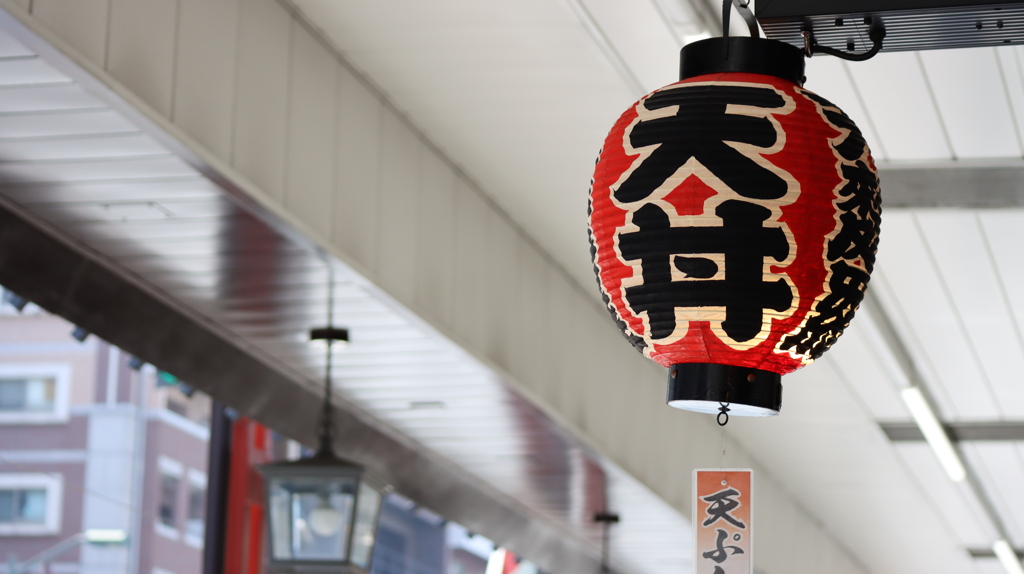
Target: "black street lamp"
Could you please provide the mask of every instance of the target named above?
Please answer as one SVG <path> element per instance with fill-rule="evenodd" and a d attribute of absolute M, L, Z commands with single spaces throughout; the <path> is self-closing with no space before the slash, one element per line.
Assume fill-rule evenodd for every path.
<path fill-rule="evenodd" d="M 311 340 L 327 342 L 326 387 L 318 452 L 311 458 L 265 465 L 259 468 L 265 479 L 270 546 L 270 565 L 273 572 L 316 574 L 365 574 L 369 572 L 374 549 L 375 535 L 385 485 L 367 476 L 363 467 L 334 455 L 332 446 L 331 359 L 332 348 L 335 343 L 348 343 L 348 330 L 329 327 L 311 330 Z"/>

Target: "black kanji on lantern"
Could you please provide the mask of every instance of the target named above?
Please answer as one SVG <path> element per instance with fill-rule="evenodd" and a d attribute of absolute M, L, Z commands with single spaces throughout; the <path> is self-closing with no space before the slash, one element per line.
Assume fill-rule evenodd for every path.
<path fill-rule="evenodd" d="M 792 349 L 808 354 L 815 359 L 821 356 L 836 340 L 849 323 L 857 306 L 863 298 L 869 275 L 865 272 L 842 261 L 830 265 L 831 275 L 829 282 L 830 293 L 815 305 L 814 312 L 797 335 L 786 337 L 781 344 L 782 350 Z"/>
<path fill-rule="evenodd" d="M 878 177 L 862 160 L 858 159 L 852 163 L 842 165 L 842 173 L 847 182 L 839 192 L 842 201 L 838 204 L 841 228 L 835 238 L 829 241 L 826 257 L 831 261 L 842 260 L 854 261 L 860 259 L 868 273 L 872 272 L 877 248 L 879 232 L 879 206 Z"/>
<path fill-rule="evenodd" d="M 614 198 L 623 204 L 644 200 L 690 159 L 694 158 L 734 191 L 742 196 L 760 200 L 781 198 L 787 193 L 788 185 L 783 179 L 726 142 L 743 143 L 765 148 L 775 145 L 779 138 L 778 127 L 767 118 L 728 112 L 731 105 L 769 110 L 785 108 L 786 102 L 782 95 L 770 88 L 743 86 L 697 85 L 659 91 L 644 100 L 642 106 L 650 112 L 674 106 L 678 108 L 674 114 L 640 121 L 625 133 L 633 149 L 655 145 L 659 146 L 614 191 Z"/>
<path fill-rule="evenodd" d="M 718 227 L 672 227 L 668 215 L 654 203 L 646 204 L 634 213 L 632 221 L 640 230 L 620 235 L 618 244 L 624 260 L 641 262 L 643 283 L 624 289 L 625 298 L 636 314 L 647 312 L 653 339 L 669 337 L 676 329 L 675 308 L 724 307 L 726 311 L 722 329 L 734 340 L 742 342 L 754 338 L 762 330 L 764 309 L 783 312 L 791 306 L 793 296 L 791 288 L 783 279 L 764 281 L 764 257 L 771 257 L 779 261 L 786 259 L 789 249 L 787 238 L 780 228 L 762 226 L 772 213 L 766 207 L 738 200 L 728 200 L 719 205 L 715 212 L 724 224 Z M 718 273 L 718 264 L 711 259 L 686 257 L 679 254 L 725 254 L 723 279 L 707 279 Z M 673 281 L 672 266 L 687 277 Z"/>
<path fill-rule="evenodd" d="M 733 147 L 736 142 L 769 149 L 779 141 L 780 128 L 767 117 L 736 113 L 736 105 L 746 110 L 783 111 L 787 99 L 772 88 L 751 86 L 696 85 L 659 91 L 644 100 L 641 105 L 648 112 L 676 108 L 669 116 L 643 117 L 623 134 L 633 148 L 657 146 L 612 192 L 621 204 L 634 204 L 632 223 L 640 229 L 619 235 L 619 245 L 624 261 L 641 261 L 643 284 L 626 288 L 623 296 L 636 314 L 647 313 L 652 339 L 664 339 L 676 330 L 676 308 L 724 307 L 726 311 L 722 329 L 736 342 L 750 341 L 762 331 L 764 310 L 784 311 L 790 307 L 794 293 L 784 280 L 764 281 L 764 257 L 785 260 L 791 247 L 781 227 L 763 225 L 772 215 L 771 210 L 755 202 L 783 198 L 789 189 L 784 178 Z M 714 212 L 723 221 L 721 226 L 672 227 L 669 215 L 658 205 L 644 201 L 672 175 L 692 158 L 740 196 L 753 201 L 726 200 Z M 711 258 L 686 255 L 718 255 L 725 268 Z M 680 279 L 673 280 L 673 269 L 678 270 Z"/>
<path fill-rule="evenodd" d="M 845 182 L 838 190 L 839 230 L 828 242 L 825 255 L 830 273 L 828 288 L 830 293 L 817 303 L 805 324 L 799 331 L 784 338 L 780 345 L 780 350 L 791 350 L 817 359 L 834 343 L 849 324 L 863 297 L 873 268 L 879 238 L 880 208 L 879 180 L 875 171 L 866 163 L 867 145 L 853 121 L 833 104 L 811 92 L 801 91 L 806 97 L 817 103 L 822 115 L 834 127 L 847 133 L 840 141 L 833 143 L 833 147 L 841 158 L 841 174 Z"/>

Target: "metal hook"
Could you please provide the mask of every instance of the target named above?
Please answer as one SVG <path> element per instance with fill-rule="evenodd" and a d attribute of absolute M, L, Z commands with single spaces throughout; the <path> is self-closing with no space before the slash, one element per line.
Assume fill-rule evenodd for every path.
<path fill-rule="evenodd" d="M 755 38 L 759 37 L 759 30 L 756 18 L 750 7 L 750 0 L 723 0 L 722 17 L 723 35 L 724 39 L 729 37 L 729 32 L 732 8 L 735 7 L 747 25 L 750 36 Z"/>
<path fill-rule="evenodd" d="M 729 421 L 729 414 L 728 414 L 730 410 L 728 406 L 729 403 L 720 402 L 720 407 L 719 412 L 716 418 L 717 423 L 721 426 L 726 426 Z"/>

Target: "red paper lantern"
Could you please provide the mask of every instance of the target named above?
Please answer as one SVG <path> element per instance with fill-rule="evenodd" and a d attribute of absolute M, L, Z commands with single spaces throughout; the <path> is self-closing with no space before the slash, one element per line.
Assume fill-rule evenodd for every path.
<path fill-rule="evenodd" d="M 627 338 L 646 356 L 669 368 L 669 405 L 711 413 L 728 406 L 734 415 L 776 415 L 781 405 L 781 376 L 814 361 L 836 341 L 860 304 L 874 263 L 880 214 L 877 173 L 867 145 L 853 122 L 837 106 L 802 88 L 804 67 L 802 51 L 785 43 L 756 38 L 713 38 L 689 45 L 682 50 L 681 81 L 652 92 L 623 113 L 607 137 L 596 166 L 590 196 L 589 230 L 595 269 L 605 302 Z"/>

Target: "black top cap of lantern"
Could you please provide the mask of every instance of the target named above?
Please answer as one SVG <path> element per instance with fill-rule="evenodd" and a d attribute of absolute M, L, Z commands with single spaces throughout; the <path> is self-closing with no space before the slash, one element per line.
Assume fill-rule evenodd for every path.
<path fill-rule="evenodd" d="M 723 73 L 749 73 L 775 76 L 802 86 L 804 80 L 805 62 L 802 50 L 788 43 L 767 39 L 751 37 L 717 37 L 698 41 L 682 47 L 680 61 L 680 80 L 708 74 Z"/>

